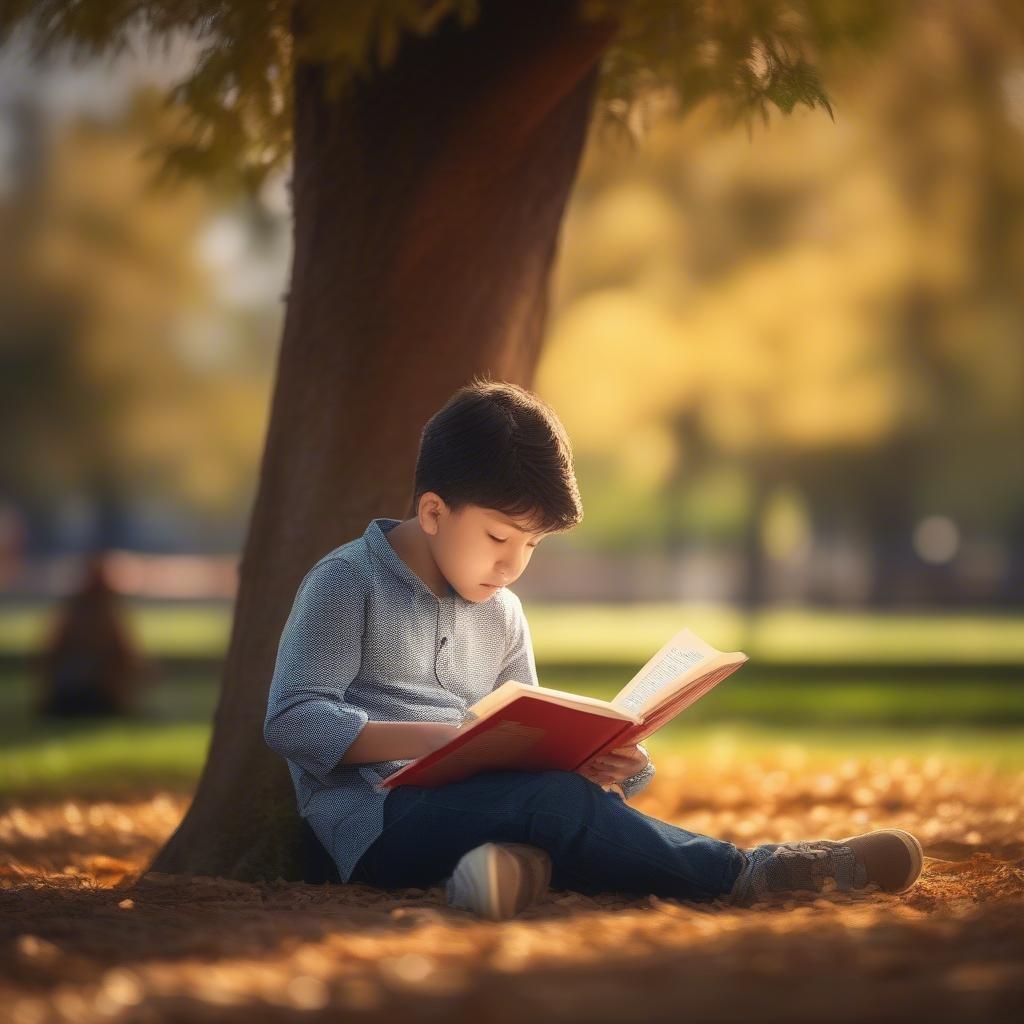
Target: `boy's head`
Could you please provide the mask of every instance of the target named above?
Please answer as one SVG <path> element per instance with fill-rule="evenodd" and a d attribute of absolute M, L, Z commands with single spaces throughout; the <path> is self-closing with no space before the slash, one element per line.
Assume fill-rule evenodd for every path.
<path fill-rule="evenodd" d="M 546 535 L 569 530 L 582 520 L 583 514 L 568 435 L 554 411 L 535 394 L 515 384 L 477 377 L 456 392 L 426 424 L 421 435 L 410 514 L 417 518 L 438 568 L 451 585 L 467 600 L 482 602 L 497 592 L 497 587 L 514 583 L 524 570 L 537 544 Z"/>

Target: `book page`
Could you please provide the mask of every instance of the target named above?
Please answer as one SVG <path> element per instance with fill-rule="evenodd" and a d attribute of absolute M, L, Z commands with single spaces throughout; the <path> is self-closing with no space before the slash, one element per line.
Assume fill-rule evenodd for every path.
<path fill-rule="evenodd" d="M 693 646 L 678 646 L 672 643 L 652 664 L 646 667 L 628 686 L 628 692 L 614 702 L 618 705 L 637 714 L 671 684 L 694 668 L 710 658 L 706 651 Z"/>
<path fill-rule="evenodd" d="M 697 677 L 702 666 L 710 666 L 722 652 L 705 640 L 701 640 L 692 630 L 683 628 L 671 638 L 615 696 L 611 703 L 636 715 L 642 714 L 642 710 L 671 695 L 682 679 Z"/>
<path fill-rule="evenodd" d="M 672 696 L 653 707 L 644 717 L 643 725 L 629 728 L 613 740 L 594 752 L 593 756 L 605 753 L 618 746 L 631 745 L 642 741 L 662 727 L 698 700 L 745 663 L 746 655 L 738 659 L 728 661 L 700 674 L 688 684 L 676 690 Z"/>
<path fill-rule="evenodd" d="M 725 663 L 699 677 L 692 684 L 684 687 L 670 699 L 654 709 L 646 716 L 644 725 L 637 730 L 639 739 L 634 737 L 630 742 L 638 742 L 656 731 L 682 711 L 690 706 L 739 668 L 741 663 Z"/>
<path fill-rule="evenodd" d="M 630 714 L 619 705 L 591 696 L 562 691 L 538 685 L 529 685 L 510 680 L 502 684 L 469 707 L 463 713 L 463 724 L 471 724 L 480 719 L 485 719 L 498 712 L 510 703 L 523 697 L 577 709 L 591 714 L 618 719 Z"/>

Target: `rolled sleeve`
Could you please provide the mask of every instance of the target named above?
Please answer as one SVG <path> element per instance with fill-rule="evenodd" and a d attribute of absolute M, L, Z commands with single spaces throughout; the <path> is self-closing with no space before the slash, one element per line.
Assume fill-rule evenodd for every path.
<path fill-rule="evenodd" d="M 512 614 L 509 618 L 506 631 L 506 650 L 505 657 L 494 685 L 496 687 L 511 679 L 527 685 L 539 685 L 538 677 L 530 630 L 520 598 L 509 590 L 509 596 L 513 599 L 511 605 Z"/>
<path fill-rule="evenodd" d="M 359 671 L 365 622 L 365 588 L 355 569 L 343 559 L 329 559 L 313 567 L 301 582 L 280 639 L 264 725 L 264 740 L 272 749 L 324 783 L 368 720 L 367 711 L 344 700 L 348 687 Z"/>
<path fill-rule="evenodd" d="M 655 767 L 650 758 L 650 754 L 644 744 L 637 742 L 636 747 L 648 757 L 648 763 L 642 770 L 619 782 L 624 797 L 628 799 L 639 793 L 648 785 L 655 774 Z"/>

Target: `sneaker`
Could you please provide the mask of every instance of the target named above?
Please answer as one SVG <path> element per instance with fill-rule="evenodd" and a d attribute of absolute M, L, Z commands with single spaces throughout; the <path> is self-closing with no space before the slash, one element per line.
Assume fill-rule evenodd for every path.
<path fill-rule="evenodd" d="M 761 845 L 746 852 L 747 861 L 727 898 L 728 903 L 746 907 L 768 893 L 786 891 L 824 891 L 835 888 L 845 891 L 862 890 L 873 884 L 882 891 L 892 893 L 904 892 L 918 879 L 923 865 L 923 849 L 914 835 L 901 829 L 890 828 L 878 830 L 835 841 L 823 840 Z"/>
<path fill-rule="evenodd" d="M 547 894 L 553 864 L 547 851 L 528 844 L 488 842 L 469 851 L 461 857 L 445 886 L 449 906 L 474 911 L 477 915 L 493 921 L 503 920 L 514 916 L 526 907 L 540 900 Z"/>

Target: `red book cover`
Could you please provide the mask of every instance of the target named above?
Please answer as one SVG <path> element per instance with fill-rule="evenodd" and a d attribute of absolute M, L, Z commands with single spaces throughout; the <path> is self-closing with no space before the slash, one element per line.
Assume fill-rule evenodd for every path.
<path fill-rule="evenodd" d="M 376 789 L 384 791 L 403 784 L 441 786 L 487 771 L 575 770 L 594 756 L 620 746 L 632 745 L 648 737 L 745 663 L 748 657 L 741 652 L 724 653 L 712 647 L 687 628 L 676 633 L 610 702 L 509 680 L 475 703 L 469 712 L 478 719 L 462 726 L 454 738 L 430 753 L 407 764 L 379 783 Z"/>
<path fill-rule="evenodd" d="M 496 770 L 573 770 L 586 761 L 596 749 L 609 742 L 634 724 L 630 721 L 538 699 L 527 690 L 507 705 L 488 717 L 463 727 L 457 736 L 442 747 L 401 768 L 377 785 L 380 791 L 402 784 L 438 786 L 464 779 L 483 771 Z"/>

